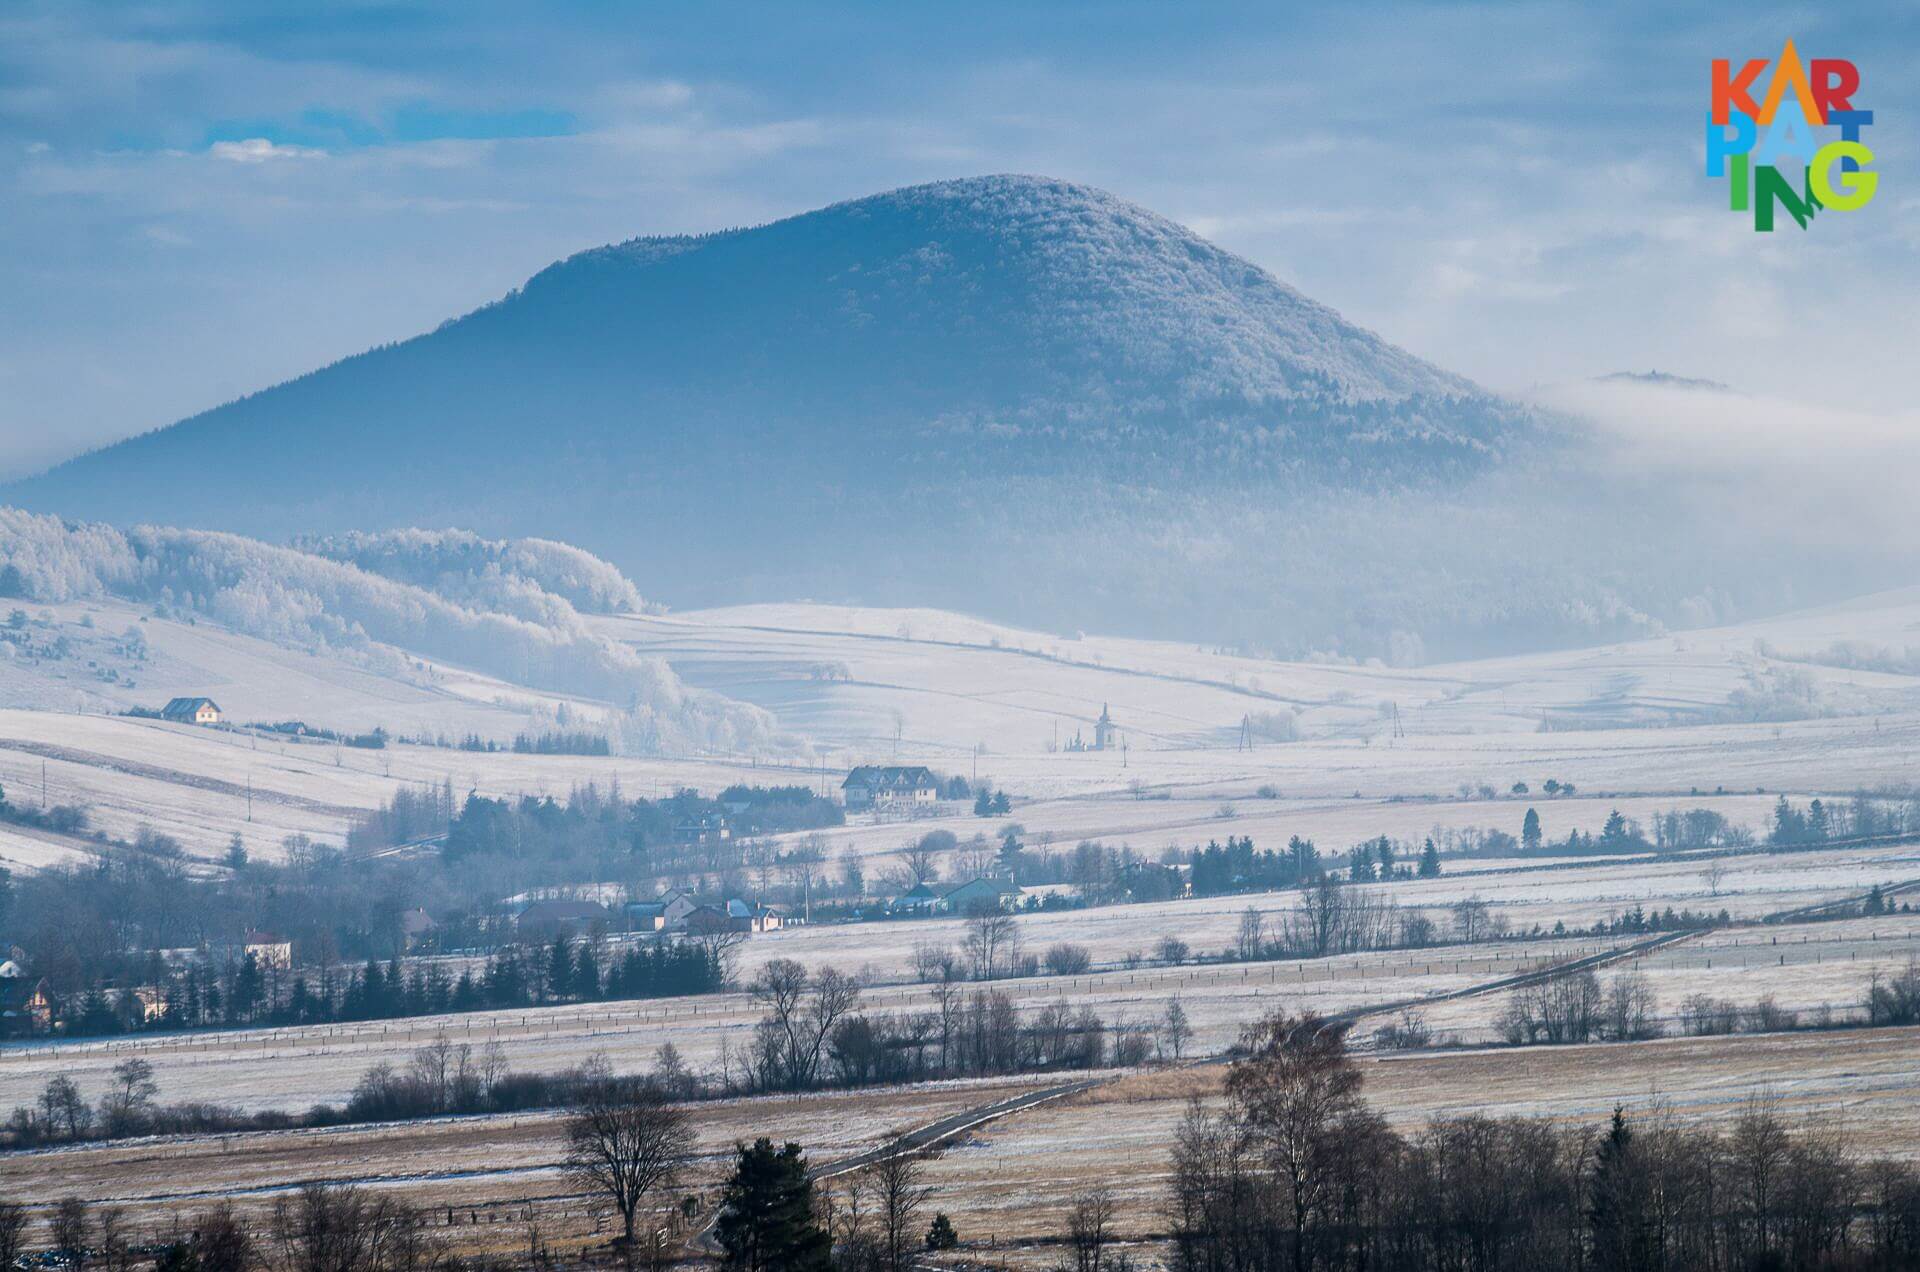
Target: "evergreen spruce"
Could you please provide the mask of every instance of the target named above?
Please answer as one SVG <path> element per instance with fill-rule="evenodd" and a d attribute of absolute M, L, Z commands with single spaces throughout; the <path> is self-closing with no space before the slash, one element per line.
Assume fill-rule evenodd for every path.
<path fill-rule="evenodd" d="M 722 1265 L 737 1272 L 827 1272 L 831 1267 L 831 1238 L 818 1224 L 812 1209 L 812 1190 L 800 1145 L 790 1142 L 777 1151 L 764 1136 L 749 1146 L 739 1146 L 735 1171 L 726 1184 L 714 1233 L 725 1253 Z"/>

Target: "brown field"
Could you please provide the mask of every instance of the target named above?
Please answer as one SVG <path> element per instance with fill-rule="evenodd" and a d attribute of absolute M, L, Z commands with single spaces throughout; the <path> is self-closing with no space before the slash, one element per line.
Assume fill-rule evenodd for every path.
<path fill-rule="evenodd" d="M 458 1249 L 524 1249 L 532 1227 L 545 1243 L 576 1244 L 595 1234 L 600 1216 L 562 1171 L 561 1118 L 548 1112 L 361 1127 L 166 1138 L 0 1155 L 0 1197 L 24 1203 L 41 1213 L 60 1197 L 77 1196 L 121 1208 L 138 1232 L 163 1236 L 223 1199 L 262 1223 L 274 1199 L 308 1183 L 351 1184 L 387 1191 L 425 1210 Z M 683 1193 L 710 1193 L 734 1142 L 761 1137 L 802 1142 L 815 1162 L 829 1162 L 880 1145 L 909 1130 L 950 1114 L 1049 1084 L 1046 1078 L 940 1083 L 905 1089 L 727 1100 L 689 1106 L 701 1157 Z"/>
<path fill-rule="evenodd" d="M 1435 1115 L 1548 1116 L 1560 1122 L 1602 1124 L 1616 1104 L 1643 1110 L 1658 1106 L 1679 1119 L 1721 1119 L 1733 1115 L 1747 1099 L 1765 1092 L 1777 1098 L 1789 1120 L 1844 1125 L 1862 1154 L 1920 1157 L 1920 1029 L 1689 1039 L 1558 1048 L 1505 1049 L 1364 1059 L 1367 1098 L 1402 1133 L 1413 1133 Z M 1173 1133 L 1190 1099 L 1217 1100 L 1223 1069 L 1212 1067 L 1135 1074 L 1100 1089 L 1008 1117 L 977 1131 L 930 1163 L 927 1176 L 965 1239 L 990 1233 L 1003 1245 L 1043 1240 L 1062 1232 L 1072 1197 L 1087 1188 L 1109 1186 L 1121 1202 L 1122 1234 L 1141 1239 L 1161 1230 Z"/>
<path fill-rule="evenodd" d="M 557 1116 L 533 1114 L 368 1127 L 151 1140 L 0 1157 L 0 1193 L 38 1207 L 73 1194 L 121 1207 L 143 1232 L 163 1234 L 220 1198 L 262 1219 L 275 1196 L 309 1181 L 351 1183 L 391 1191 L 430 1213 L 436 1229 L 463 1251 L 524 1249 L 531 1238 L 564 1247 L 606 1238 L 602 1220 L 561 1172 Z M 1724 1118 L 1762 1092 L 1777 1097 L 1789 1118 L 1847 1126 L 1860 1153 L 1920 1156 L 1920 1030 L 1859 1030 L 1364 1058 L 1368 1097 L 1400 1131 L 1414 1133 L 1429 1117 L 1467 1113 L 1549 1116 L 1563 1122 L 1600 1124 L 1615 1104 L 1691 1119 Z M 1102 1184 L 1122 1199 L 1122 1235 L 1149 1241 L 1160 1228 L 1171 1138 L 1189 1099 L 1217 1100 L 1222 1068 L 1203 1067 L 1128 1073 L 1093 1091 L 1012 1115 L 963 1136 L 927 1162 L 933 1207 L 950 1213 L 973 1254 L 1042 1263 L 1075 1193 Z M 692 1108 L 703 1156 L 685 1191 L 710 1195 L 730 1144 L 759 1135 L 803 1142 L 815 1163 L 833 1162 L 943 1116 L 1049 1084 L 1045 1078 L 936 1084 L 924 1088 L 719 1101 Z"/>

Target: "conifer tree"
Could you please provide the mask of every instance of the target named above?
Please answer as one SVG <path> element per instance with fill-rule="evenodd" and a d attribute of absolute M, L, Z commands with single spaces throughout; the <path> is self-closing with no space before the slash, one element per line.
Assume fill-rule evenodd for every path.
<path fill-rule="evenodd" d="M 725 1253 L 722 1265 L 736 1272 L 825 1272 L 832 1267 L 830 1236 L 819 1226 L 812 1209 L 812 1189 L 800 1145 L 790 1142 L 777 1151 L 764 1136 L 750 1146 L 738 1145 L 736 1169 L 725 1185 L 715 1235 Z"/>

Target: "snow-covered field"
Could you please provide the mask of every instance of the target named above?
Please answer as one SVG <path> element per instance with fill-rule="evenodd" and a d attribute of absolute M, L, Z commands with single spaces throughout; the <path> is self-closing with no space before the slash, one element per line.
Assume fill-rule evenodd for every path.
<path fill-rule="evenodd" d="M 90 1092 L 106 1089 L 111 1067 L 133 1054 L 152 1062 L 166 1099 L 203 1099 L 255 1109 L 296 1109 L 343 1101 L 364 1070 L 382 1061 L 404 1067 L 414 1051 L 444 1032 L 455 1042 L 500 1043 L 515 1068 L 557 1072 L 602 1051 L 624 1072 L 646 1069 L 660 1046 L 669 1041 L 699 1070 L 718 1070 L 726 1047 L 740 1047 L 763 1010 L 744 992 L 695 998 L 526 1009 L 380 1022 L 92 1041 L 46 1042 L 0 1046 L 0 1111 L 30 1100 L 53 1074 L 66 1073 Z M 1447 992 L 1513 974 L 1545 958 L 1597 953 L 1611 942 L 1586 940 L 1380 953 L 1297 962 L 1198 967 L 1147 967 L 1074 977 L 1034 977 L 997 982 L 1023 1013 L 1057 1002 L 1094 1009 L 1113 1025 L 1153 1026 L 1176 995 L 1189 1013 L 1199 1052 L 1223 1049 L 1246 1023 L 1283 1002 L 1291 1008 L 1332 1012 L 1418 994 Z M 873 1012 L 932 1011 L 933 990 L 921 985 L 890 985 L 867 989 L 863 1002 Z M 785 951 L 768 947 L 763 958 Z"/>
<path fill-rule="evenodd" d="M 1411 840 L 1437 828 L 1497 827 L 1513 833 L 1526 803 L 1508 794 L 1516 781 L 1541 805 L 1550 834 L 1595 829 L 1613 806 L 1642 819 L 1667 807 L 1711 806 L 1734 820 L 1756 826 L 1776 793 L 1843 793 L 1907 782 L 1920 758 L 1920 677 L 1803 661 L 1852 640 L 1856 656 L 1869 659 L 1904 649 L 1904 632 L 1920 621 L 1920 596 L 1899 592 L 1815 613 L 1596 649 L 1397 670 L 1377 665 L 1282 663 L 1172 643 L 1024 632 L 941 611 L 758 606 L 663 617 L 593 619 L 601 632 L 660 655 L 688 681 L 775 711 L 781 727 L 813 738 L 821 749 L 815 769 L 759 757 L 649 759 L 494 755 L 395 745 L 379 753 L 253 738 L 93 714 L 159 702 L 174 693 L 208 693 L 236 719 L 301 719 L 320 727 L 503 736 L 558 702 L 454 667 L 419 664 L 409 680 L 379 675 L 200 624 L 145 617 L 125 605 L 54 606 L 55 626 L 95 642 L 137 626 L 153 651 L 133 687 L 105 683 L 78 660 L 0 663 L 0 782 L 16 802 L 86 803 L 96 826 L 129 837 L 143 822 L 181 839 L 191 853 L 221 853 L 233 832 L 261 855 L 295 832 L 336 839 L 355 813 L 386 799 L 400 785 L 451 780 L 459 790 L 565 793 L 575 782 L 617 780 L 641 795 L 685 786 L 712 792 L 733 781 L 799 783 L 832 790 L 847 766 L 859 762 L 920 763 L 1008 788 L 1029 836 L 1058 844 L 1099 837 L 1150 852 L 1248 833 L 1264 844 L 1307 835 L 1327 850 L 1383 833 Z M 1821 717 L 1772 723 L 1706 723 L 1732 693 L 1787 675 L 1806 682 L 1801 707 Z M 830 851 L 881 857 L 935 824 L 966 838 L 1002 823 L 968 817 L 963 807 L 939 823 L 855 824 L 828 837 Z M 1065 745 L 1107 706 L 1119 722 L 1123 751 L 1073 752 Z M 53 859 L 50 848 L 0 847 L 20 867 Z M 1574 783 L 1579 798 L 1543 801 L 1548 778 Z"/>
<path fill-rule="evenodd" d="M 744 606 L 672 616 L 606 619 L 602 630 L 669 658 L 687 679 L 775 709 L 789 726 L 872 759 L 900 739 L 918 755 L 969 758 L 980 745 L 995 755 L 1040 755 L 1089 728 L 1104 704 L 1111 704 L 1133 752 L 1236 744 L 1244 718 L 1294 711 L 1301 736 L 1399 745 L 1435 736 L 1538 731 L 1543 720 L 1571 728 L 1699 722 L 1724 708 L 1731 694 L 1786 668 L 1807 674 L 1817 711 L 1886 714 L 1920 708 L 1920 676 L 1822 666 L 1805 660 L 1839 643 L 1902 655 L 1920 611 L 1920 591 L 1908 590 L 1774 619 L 1604 647 L 1405 669 L 1353 664 L 1281 662 L 1160 641 L 1027 631 L 947 612 L 793 604 Z M 1118 756 L 1079 756 L 1085 765 L 1117 767 Z"/>

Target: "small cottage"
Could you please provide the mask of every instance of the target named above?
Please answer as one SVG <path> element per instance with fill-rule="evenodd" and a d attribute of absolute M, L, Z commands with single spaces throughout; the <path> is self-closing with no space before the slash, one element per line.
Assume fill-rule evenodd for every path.
<path fill-rule="evenodd" d="M 161 718 L 169 721 L 199 725 L 212 725 L 220 723 L 224 718 L 220 708 L 212 699 L 204 697 L 177 697 L 170 700 L 160 711 Z"/>

